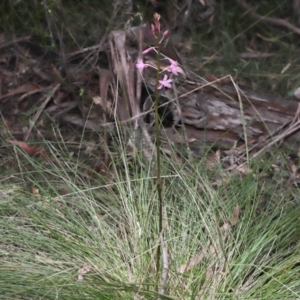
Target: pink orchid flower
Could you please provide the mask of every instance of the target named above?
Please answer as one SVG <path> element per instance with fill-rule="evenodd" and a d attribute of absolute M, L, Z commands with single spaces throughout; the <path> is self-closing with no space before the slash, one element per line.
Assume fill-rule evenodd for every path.
<path fill-rule="evenodd" d="M 146 68 L 150 65 L 146 64 L 144 64 L 143 60 L 139 58 L 137 61 L 136 66 L 137 69 L 142 73 L 144 69 L 145 68 Z"/>
<path fill-rule="evenodd" d="M 164 87 L 168 88 L 172 88 L 172 84 L 171 84 L 173 80 L 172 79 L 168 79 L 168 76 L 166 75 L 165 74 L 162 80 L 159 80 L 159 87 L 158 85 L 157 89 L 162 89 Z"/>
<path fill-rule="evenodd" d="M 179 73 L 181 69 L 178 65 L 177 61 L 175 61 L 170 58 L 168 58 L 169 62 L 170 62 L 170 66 L 167 69 L 168 71 L 172 73 L 176 76 L 178 75 L 178 71 Z"/>

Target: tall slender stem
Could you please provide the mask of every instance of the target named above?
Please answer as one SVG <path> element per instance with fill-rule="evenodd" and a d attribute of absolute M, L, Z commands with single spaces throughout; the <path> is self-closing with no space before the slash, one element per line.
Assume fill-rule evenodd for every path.
<path fill-rule="evenodd" d="M 154 105 L 155 113 L 155 122 L 156 144 L 156 184 L 158 196 L 158 203 L 159 225 L 159 229 L 158 236 L 161 236 L 163 224 L 162 223 L 163 206 L 162 195 L 161 170 L 160 151 L 160 123 L 158 111 L 158 107 L 159 93 L 156 87 L 155 94 L 155 101 Z M 156 84 L 157 88 L 159 83 L 160 69 L 160 57 L 161 53 L 160 44 L 160 38 L 157 33 L 157 61 Z M 156 270 L 158 274 L 160 269 L 161 246 L 160 238 L 157 249 L 156 264 Z"/>

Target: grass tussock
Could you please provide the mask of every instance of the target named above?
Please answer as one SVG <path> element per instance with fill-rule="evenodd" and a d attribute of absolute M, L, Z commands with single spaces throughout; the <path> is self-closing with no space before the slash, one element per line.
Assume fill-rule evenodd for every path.
<path fill-rule="evenodd" d="M 138 156 L 133 162 L 125 154 L 120 162 L 112 165 L 115 170 L 115 182 L 105 182 L 98 174 L 101 184 L 92 187 L 84 177 L 84 173 L 77 172 L 70 159 L 62 166 L 49 162 L 38 162 L 19 153 L 19 165 L 23 167 L 23 174 L 12 174 L 20 180 L 18 184 L 1 184 L 1 211 L 0 225 L 1 247 L 0 289 L 4 299 L 54 299 L 157 299 L 157 279 L 162 276 L 155 271 L 155 260 L 158 241 L 158 209 L 155 180 L 150 166 L 140 161 Z M 261 177 L 251 174 L 216 185 L 216 179 L 222 170 L 209 170 L 201 161 L 179 167 L 164 156 L 163 161 L 163 210 L 164 248 L 168 254 L 168 279 L 165 286 L 165 296 L 159 295 L 160 299 L 271 299 L 298 298 L 300 294 L 299 267 L 299 215 L 296 208 L 300 204 L 290 200 L 286 193 L 281 194 L 283 187 L 277 187 L 278 191 L 269 202 L 265 200 L 268 182 Z M 35 187 L 39 191 L 20 188 L 22 177 L 26 179 L 27 187 Z"/>

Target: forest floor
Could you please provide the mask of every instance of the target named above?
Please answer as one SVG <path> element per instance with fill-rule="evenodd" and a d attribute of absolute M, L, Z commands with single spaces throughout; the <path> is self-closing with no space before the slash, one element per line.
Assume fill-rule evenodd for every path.
<path fill-rule="evenodd" d="M 282 147 L 282 141 L 271 146 L 262 155 L 252 158 L 247 155 L 248 147 L 243 148 L 246 164 L 239 168 L 235 146 L 229 149 L 209 147 L 199 156 L 190 156 L 183 142 L 179 155 L 178 147 L 164 139 L 161 164 L 163 207 L 163 239 L 159 234 L 159 225 L 155 162 L 144 155 L 144 151 L 134 151 L 128 148 L 128 135 L 123 126 L 115 122 L 113 102 L 104 105 L 99 94 L 99 78 L 94 70 L 96 65 L 102 69 L 109 69 L 110 58 L 103 49 L 111 30 L 127 28 L 138 14 L 124 15 L 125 7 L 117 1 L 100 6 L 90 1 L 74 1 L 66 7 L 58 1 L 43 1 L 44 5 L 6 2 L 10 5 L 0 4 L 0 18 L 4 21 L 0 28 L 0 158 L 0 294 L 6 299 L 284 299 L 300 299 L 300 256 L 299 185 L 300 181 L 299 152 Z M 174 45 L 186 67 L 198 74 L 211 74 L 219 78 L 229 75 L 237 83 L 265 93 L 278 95 L 287 101 L 296 101 L 294 94 L 299 86 L 300 46 L 297 33 L 287 28 L 268 25 L 253 19 L 238 5 L 217 4 L 215 13 L 198 27 L 175 32 Z M 264 1 L 259 8 L 261 14 L 296 23 L 296 15 L 286 15 L 286 7 L 278 4 L 271 8 Z M 162 250 L 162 270 L 157 270 L 156 260 L 159 242 Z"/>

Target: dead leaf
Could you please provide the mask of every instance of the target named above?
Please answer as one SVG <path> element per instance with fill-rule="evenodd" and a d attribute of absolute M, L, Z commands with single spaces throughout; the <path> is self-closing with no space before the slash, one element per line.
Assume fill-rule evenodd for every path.
<path fill-rule="evenodd" d="M 27 154 L 32 155 L 36 155 L 40 153 L 41 151 L 42 150 L 38 147 L 32 147 L 30 146 L 26 143 L 21 141 L 13 140 L 8 140 L 8 142 L 14 145 L 17 145 L 21 147 Z"/>
<path fill-rule="evenodd" d="M 206 254 L 206 247 L 203 247 L 202 251 L 198 254 L 192 258 L 185 264 L 181 265 L 178 269 L 178 271 L 181 275 L 182 274 L 190 270 L 200 263 L 203 259 Z"/>
<path fill-rule="evenodd" d="M 93 97 L 92 98 L 94 103 L 101 106 L 103 110 L 111 114 L 113 114 L 112 105 L 110 102 L 107 102 L 103 101 L 103 98 L 99 96 L 95 96 Z"/>
<path fill-rule="evenodd" d="M 37 195 L 39 194 L 39 189 L 35 187 L 32 187 L 32 194 Z"/>
<path fill-rule="evenodd" d="M 224 224 L 220 227 L 220 232 L 229 232 L 227 231 L 231 230 L 231 225 L 229 220 L 226 220 Z M 227 237 L 227 236 L 225 233 L 225 237 Z"/>
<path fill-rule="evenodd" d="M 252 172 L 252 171 L 246 164 L 242 164 L 240 165 L 235 169 L 244 175 L 246 175 Z"/>
<path fill-rule="evenodd" d="M 19 94 L 31 92 L 41 88 L 37 84 L 30 82 L 29 82 L 19 87 L 12 91 L 7 94 L 0 97 L 0 100 L 6 98 L 14 96 Z"/>
<path fill-rule="evenodd" d="M 13 75 L 13 73 L 1 67 L 0 66 L 0 71 L 1 75 L 3 75 L 7 77 L 12 77 Z M 0 57 L 0 64 L 2 62 Z M 5 59 L 4 62 L 6 62 Z"/>
<path fill-rule="evenodd" d="M 290 166 L 292 173 L 292 175 L 296 177 L 297 173 L 297 169 L 298 169 L 296 165 L 293 163 L 291 163 Z"/>
<path fill-rule="evenodd" d="M 238 203 L 234 209 L 232 217 L 231 224 L 233 226 L 237 224 L 239 217 L 239 213 L 240 211 Z"/>
<path fill-rule="evenodd" d="M 220 150 L 215 151 L 217 152 L 208 155 L 205 160 L 205 165 L 208 166 L 212 167 L 214 166 L 218 166 L 220 163 L 221 154 Z"/>
<path fill-rule="evenodd" d="M 298 87 L 294 92 L 294 97 L 298 99 L 300 99 L 300 87 Z"/>
<path fill-rule="evenodd" d="M 18 65 L 18 73 L 21 74 L 25 74 L 29 69 L 29 67 L 25 64 L 22 62 L 21 61 Z"/>
<path fill-rule="evenodd" d="M 28 154 L 32 156 L 37 156 L 41 155 L 43 157 L 49 157 L 49 154 L 42 150 L 41 149 L 40 147 L 32 147 L 30 146 L 26 143 L 21 141 L 13 140 L 7 140 L 7 142 L 11 143 L 11 144 L 19 146 Z"/>
<path fill-rule="evenodd" d="M 81 281 L 79 282 L 83 281 L 84 277 L 83 279 L 83 275 L 91 271 L 91 267 L 88 265 L 84 265 L 83 267 L 79 269 L 77 273 L 78 275 L 78 280 L 76 281 Z"/>

